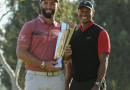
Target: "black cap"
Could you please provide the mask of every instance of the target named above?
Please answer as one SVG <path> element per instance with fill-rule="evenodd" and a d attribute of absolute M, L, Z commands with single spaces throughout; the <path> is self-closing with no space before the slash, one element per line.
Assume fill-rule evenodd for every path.
<path fill-rule="evenodd" d="M 58 0 L 55 1 L 58 3 Z M 40 2 L 42 1 L 44 0 L 40 0 Z"/>
<path fill-rule="evenodd" d="M 91 2 L 89 1 L 81 1 L 79 5 L 79 6 L 78 10 L 79 9 L 82 7 L 87 7 L 91 9 L 93 9 L 93 6 Z"/>

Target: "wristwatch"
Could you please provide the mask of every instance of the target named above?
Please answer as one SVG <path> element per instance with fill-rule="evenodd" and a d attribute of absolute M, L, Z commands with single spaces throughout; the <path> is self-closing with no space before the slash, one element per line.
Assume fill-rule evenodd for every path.
<path fill-rule="evenodd" d="M 45 65 L 45 61 L 43 61 L 40 66 L 42 69 L 43 69 Z"/>
<path fill-rule="evenodd" d="M 103 86 L 102 85 L 102 82 L 95 82 L 95 84 L 99 87 Z"/>

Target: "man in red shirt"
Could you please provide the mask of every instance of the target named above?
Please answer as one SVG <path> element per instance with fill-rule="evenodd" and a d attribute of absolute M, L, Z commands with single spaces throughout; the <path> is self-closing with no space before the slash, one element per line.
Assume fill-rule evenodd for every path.
<path fill-rule="evenodd" d="M 65 56 L 67 59 L 66 55 L 69 54 L 70 54 L 71 58 L 71 60 L 69 60 L 67 64 L 66 81 L 66 90 L 102 90 L 106 90 L 105 78 L 106 70 L 107 72 L 108 61 L 110 50 L 110 42 L 109 37 L 106 31 L 100 26 L 94 23 L 94 22 L 92 19 L 92 18 L 94 14 L 94 9 L 92 3 L 89 1 L 81 1 L 78 10 L 78 16 L 80 23 L 80 28 L 76 29 L 72 37 L 70 42 L 72 54 L 70 51 L 69 53 L 70 47 L 66 48 Z M 72 82 L 69 89 L 69 85 L 71 81 L 72 79 Z"/>
<path fill-rule="evenodd" d="M 35 19 L 24 24 L 23 28 L 21 30 L 18 38 L 17 47 L 17 54 L 18 58 L 25 62 L 26 70 L 27 70 L 25 86 L 25 90 L 64 90 L 65 84 L 65 79 L 63 70 L 59 68 L 56 68 L 55 65 L 57 64 L 57 60 L 54 59 L 54 56 L 56 45 L 58 33 L 60 32 L 60 25 L 59 23 L 55 21 L 54 17 L 58 6 L 58 0 L 41 0 L 40 2 L 41 14 Z"/>

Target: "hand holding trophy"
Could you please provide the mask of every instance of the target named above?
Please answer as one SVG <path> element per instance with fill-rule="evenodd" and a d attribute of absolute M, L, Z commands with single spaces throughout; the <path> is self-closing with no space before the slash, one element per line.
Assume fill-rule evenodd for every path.
<path fill-rule="evenodd" d="M 64 62 L 66 62 L 70 59 L 72 54 L 71 45 L 67 45 L 64 52 Z"/>
<path fill-rule="evenodd" d="M 59 32 L 57 40 L 56 48 L 55 52 L 54 59 L 57 59 L 58 64 L 54 67 L 61 68 L 62 68 L 62 63 L 64 52 L 65 51 L 66 53 L 68 48 L 67 47 L 71 48 L 69 47 L 71 46 L 68 46 L 70 40 L 74 31 L 74 27 L 72 28 L 73 27 L 69 28 L 71 27 L 67 24 L 63 22 L 61 24 L 61 32 Z"/>

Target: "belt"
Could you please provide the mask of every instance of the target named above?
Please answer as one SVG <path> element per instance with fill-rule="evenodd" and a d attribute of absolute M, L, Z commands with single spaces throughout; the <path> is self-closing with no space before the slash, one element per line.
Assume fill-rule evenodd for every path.
<path fill-rule="evenodd" d="M 29 70 L 27 70 L 27 73 L 30 73 L 39 75 L 50 76 L 57 76 L 63 73 L 63 70 L 55 72 L 41 72 Z"/>

